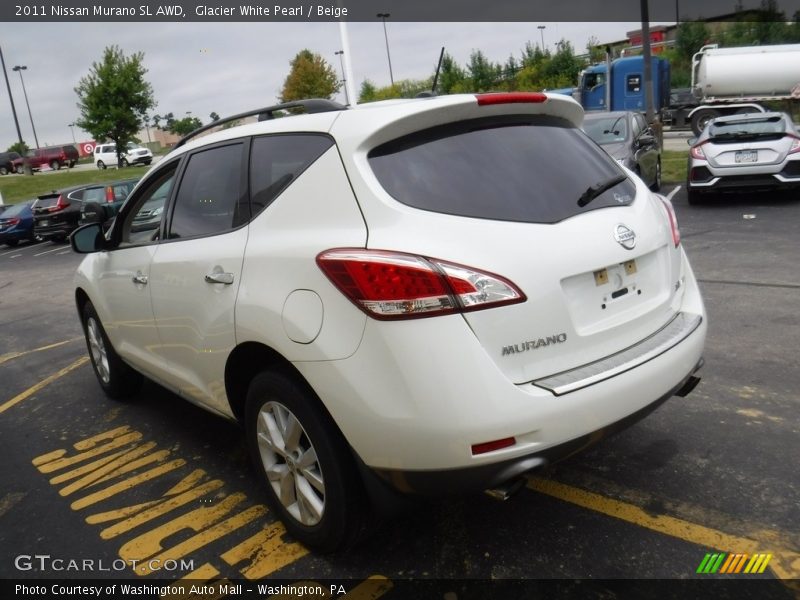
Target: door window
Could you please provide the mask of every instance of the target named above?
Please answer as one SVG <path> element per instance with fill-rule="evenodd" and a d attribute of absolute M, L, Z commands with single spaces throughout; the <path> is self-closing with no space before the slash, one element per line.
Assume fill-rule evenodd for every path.
<path fill-rule="evenodd" d="M 241 204 L 242 192 L 241 185 L 244 145 L 239 143 L 214 148 L 196 153 L 190 156 L 176 195 L 175 205 L 169 226 L 169 239 L 185 238 L 216 234 L 235 228 L 247 220 L 248 215 L 242 215 Z"/>
<path fill-rule="evenodd" d="M 120 245 L 136 245 L 149 243 L 158 239 L 166 202 L 170 194 L 178 163 L 177 159 L 176 161 L 162 169 L 159 174 L 149 180 L 138 193 L 130 210 L 126 212 L 126 216 L 121 226 Z"/>
<path fill-rule="evenodd" d="M 250 176 L 251 203 L 253 215 L 257 214 L 272 202 L 284 189 L 329 148 L 334 144 L 328 136 L 307 134 L 294 135 L 274 135 L 255 138 L 251 147 Z"/>

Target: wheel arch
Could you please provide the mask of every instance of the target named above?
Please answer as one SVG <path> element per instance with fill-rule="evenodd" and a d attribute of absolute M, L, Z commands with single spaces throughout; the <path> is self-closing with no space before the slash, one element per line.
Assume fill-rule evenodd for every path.
<path fill-rule="evenodd" d="M 264 344 L 250 341 L 240 344 L 230 353 L 226 363 L 224 377 L 226 394 L 232 411 L 239 422 L 244 423 L 246 399 L 249 386 L 254 377 L 263 371 L 270 370 L 284 374 L 306 388 L 318 401 L 320 407 L 330 419 L 330 415 L 314 390 L 298 370 L 284 357 L 274 349 Z"/>
<path fill-rule="evenodd" d="M 90 301 L 88 294 L 80 287 L 75 289 L 75 295 L 76 307 L 80 316 L 82 317 L 86 303 Z"/>

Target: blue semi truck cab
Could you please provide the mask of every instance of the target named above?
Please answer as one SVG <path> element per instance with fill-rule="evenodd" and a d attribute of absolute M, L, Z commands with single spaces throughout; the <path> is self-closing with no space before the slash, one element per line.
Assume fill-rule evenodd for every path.
<path fill-rule="evenodd" d="M 611 75 L 607 77 L 607 64 L 597 64 L 586 68 L 580 75 L 579 86 L 574 94 L 586 111 L 603 110 L 610 110 L 614 111 L 627 110 L 642 112 L 646 111 L 644 80 L 644 59 L 641 55 L 616 59 L 610 63 Z M 670 100 L 670 66 L 668 60 L 652 56 L 653 103 L 656 113 L 667 107 Z M 610 80 L 610 105 L 606 107 L 606 86 Z"/>

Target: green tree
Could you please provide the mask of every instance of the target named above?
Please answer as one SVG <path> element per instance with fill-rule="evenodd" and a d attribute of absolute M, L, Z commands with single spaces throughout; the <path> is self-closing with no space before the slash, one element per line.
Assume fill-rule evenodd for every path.
<path fill-rule="evenodd" d="M 219 120 L 220 118 L 219 114 L 215 112 L 211 112 L 209 116 L 212 122 L 215 122 Z"/>
<path fill-rule="evenodd" d="M 331 99 L 341 88 L 341 83 L 338 78 L 335 71 L 319 54 L 313 53 L 307 49 L 303 49 L 290 62 L 290 71 L 285 80 L 280 96 L 281 102 L 312 98 L 320 98 Z"/>
<path fill-rule="evenodd" d="M 93 63 L 88 75 L 82 78 L 75 89 L 78 99 L 79 118 L 75 122 L 78 127 L 90 133 L 98 140 L 111 140 L 116 144 L 118 164 L 121 164 L 121 154 L 136 132 L 142 128 L 147 112 L 155 106 L 152 87 L 145 79 L 146 70 L 143 65 L 144 54 L 140 52 L 127 57 L 118 46 L 105 47 L 101 62 Z"/>
<path fill-rule="evenodd" d="M 447 52 L 443 58 L 437 85 L 437 93 L 444 94 L 448 94 L 464 90 L 466 89 L 465 82 L 467 77 L 465 72 Z"/>
<path fill-rule="evenodd" d="M 377 89 L 373 82 L 367 79 L 362 82 L 359 93 L 359 97 L 358 102 L 362 103 L 374 101 L 377 99 L 376 95 Z"/>
<path fill-rule="evenodd" d="M 471 85 L 472 91 L 479 92 L 492 90 L 496 82 L 499 78 L 502 67 L 495 65 L 488 60 L 481 50 L 474 50 L 471 54 L 467 68 L 468 76 Z"/>
<path fill-rule="evenodd" d="M 169 131 L 174 134 L 184 136 L 203 125 L 201 121 L 196 117 L 187 116 L 182 119 L 176 120 L 172 120 L 169 126 Z"/>
<path fill-rule="evenodd" d="M 30 149 L 28 145 L 24 141 L 20 142 L 18 141 L 8 147 L 8 152 L 16 152 L 21 155 L 24 156 L 26 152 Z"/>
<path fill-rule="evenodd" d="M 590 64 L 595 64 L 605 62 L 605 48 L 600 45 L 600 41 L 593 34 L 586 43 L 586 48 Z"/>

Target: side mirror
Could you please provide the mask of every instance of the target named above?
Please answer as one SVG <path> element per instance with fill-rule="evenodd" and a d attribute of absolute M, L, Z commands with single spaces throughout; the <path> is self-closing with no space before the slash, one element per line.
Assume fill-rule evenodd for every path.
<path fill-rule="evenodd" d="M 643 134 L 639 136 L 638 141 L 639 145 L 642 146 L 653 145 L 655 142 L 655 136 L 648 134 Z"/>
<path fill-rule="evenodd" d="M 691 146 L 695 145 L 698 139 L 697 137 L 692 137 L 688 139 L 687 138 L 687 143 L 690 147 Z"/>
<path fill-rule="evenodd" d="M 73 250 L 77 253 L 93 253 L 104 249 L 108 246 L 100 223 L 90 223 L 75 230 L 70 237 L 70 242 Z"/>

